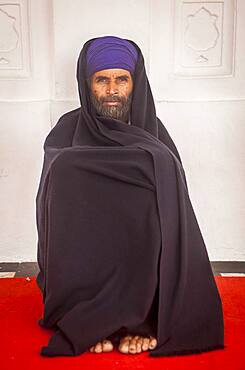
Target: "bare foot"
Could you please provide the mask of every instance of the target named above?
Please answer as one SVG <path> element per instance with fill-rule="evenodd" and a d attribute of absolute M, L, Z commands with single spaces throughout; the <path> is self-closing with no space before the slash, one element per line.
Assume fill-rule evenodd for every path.
<path fill-rule="evenodd" d="M 122 338 L 121 337 L 120 343 L 118 348 L 121 353 L 126 353 L 124 354 L 132 353 L 130 354 L 140 353 L 143 351 L 151 350 L 155 348 L 157 345 L 157 339 L 151 336 L 149 338 L 140 336 L 136 336 L 128 335 Z"/>
<path fill-rule="evenodd" d="M 102 342 L 98 342 L 95 346 L 90 347 L 90 352 L 97 353 L 107 352 L 111 352 L 113 349 L 113 345 L 111 341 L 109 340 L 103 340 Z"/>

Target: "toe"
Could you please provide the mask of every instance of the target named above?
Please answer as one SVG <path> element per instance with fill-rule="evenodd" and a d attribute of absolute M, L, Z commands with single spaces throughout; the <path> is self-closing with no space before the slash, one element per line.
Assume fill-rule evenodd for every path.
<path fill-rule="evenodd" d="M 153 349 L 156 348 L 157 344 L 157 339 L 151 336 L 150 337 L 149 349 Z"/>
<path fill-rule="evenodd" d="M 143 351 L 147 351 L 149 347 L 149 340 L 150 342 L 149 338 L 143 338 L 143 343 L 142 347 Z"/>
<path fill-rule="evenodd" d="M 129 346 L 129 352 L 134 354 L 135 352 L 136 354 L 136 339 L 134 338 L 130 341 Z"/>
<path fill-rule="evenodd" d="M 142 352 L 143 337 L 142 339 L 140 336 L 138 340 L 137 338 L 136 347 L 136 352 L 138 353 Z"/>
<path fill-rule="evenodd" d="M 111 341 L 107 340 L 103 340 L 102 344 L 102 348 L 103 352 L 109 352 L 113 350 L 113 345 Z"/>
<path fill-rule="evenodd" d="M 129 340 L 125 340 L 121 341 L 118 348 L 121 353 L 125 353 L 125 354 L 129 353 Z"/>
<path fill-rule="evenodd" d="M 95 347 L 94 351 L 97 353 L 101 353 L 102 351 L 102 343 L 100 342 L 98 342 Z"/>
<path fill-rule="evenodd" d="M 94 352 L 94 346 L 93 346 L 91 347 L 90 348 L 90 352 Z"/>

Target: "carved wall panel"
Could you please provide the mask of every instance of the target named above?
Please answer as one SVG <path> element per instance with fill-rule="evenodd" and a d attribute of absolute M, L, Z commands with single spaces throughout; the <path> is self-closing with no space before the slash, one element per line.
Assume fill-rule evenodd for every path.
<path fill-rule="evenodd" d="M 27 0 L 20 1 L 12 1 L 7 3 L 0 1 L 0 79 L 24 78 L 28 77 L 30 73 L 30 50 L 28 16 L 28 4 Z"/>
<path fill-rule="evenodd" d="M 191 76 L 223 76 L 232 75 L 233 71 L 234 37 L 234 21 L 235 13 L 234 9 L 235 1 L 231 0 L 219 1 L 178 1 L 175 2 L 175 14 L 174 18 L 175 26 L 174 55 L 174 71 L 176 75 Z"/>
<path fill-rule="evenodd" d="M 245 99 L 245 68 L 243 63 L 245 50 L 243 22 L 245 11 L 245 3 L 241 0 L 212 0 L 208 1 L 192 0 L 151 0 L 151 27 L 149 76 L 151 81 L 154 95 L 157 101 L 212 101 Z"/>

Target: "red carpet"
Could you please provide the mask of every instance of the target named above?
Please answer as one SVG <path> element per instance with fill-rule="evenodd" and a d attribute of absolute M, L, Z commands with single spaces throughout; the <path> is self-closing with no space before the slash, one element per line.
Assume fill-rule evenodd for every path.
<path fill-rule="evenodd" d="M 5 370 L 16 369 L 41 370 L 66 369 L 91 369 L 108 370 L 112 369 L 173 370 L 177 369 L 186 370 L 220 369 L 225 370 L 245 370 L 245 278 L 233 277 L 215 277 L 222 298 L 225 320 L 225 349 L 195 355 L 168 357 L 150 358 L 146 352 L 135 355 L 124 355 L 116 350 L 106 354 L 99 354 L 85 353 L 75 357 L 58 357 L 50 358 L 39 356 L 40 347 L 46 345 L 51 334 L 51 330 L 46 330 L 40 327 L 37 322 L 42 316 L 42 306 L 41 293 L 36 285 L 34 276 L 29 278 L 8 278 L 0 279 L 0 304 L 1 354 L 0 360 L 1 368 Z"/>

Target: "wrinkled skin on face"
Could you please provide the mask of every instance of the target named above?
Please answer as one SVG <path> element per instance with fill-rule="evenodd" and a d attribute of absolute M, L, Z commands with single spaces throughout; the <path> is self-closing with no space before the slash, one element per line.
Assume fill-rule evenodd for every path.
<path fill-rule="evenodd" d="M 133 80 L 131 75 L 129 71 L 122 69 L 114 68 L 116 69 L 107 69 L 96 72 L 91 76 L 89 80 L 90 92 L 90 97 L 93 104 L 98 115 L 100 115 L 121 120 L 127 123 L 129 119 L 129 116 L 132 98 L 133 84 Z"/>

